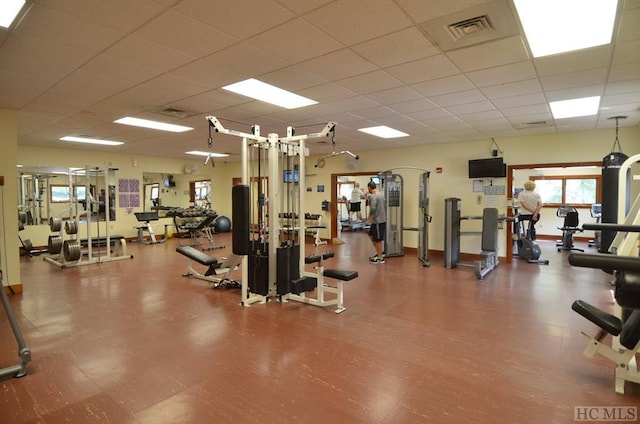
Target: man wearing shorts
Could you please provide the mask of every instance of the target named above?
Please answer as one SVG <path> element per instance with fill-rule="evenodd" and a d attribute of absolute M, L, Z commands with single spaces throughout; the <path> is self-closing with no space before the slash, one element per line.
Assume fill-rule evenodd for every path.
<path fill-rule="evenodd" d="M 386 207 L 384 195 L 378 191 L 375 183 L 371 181 L 367 186 L 369 194 L 369 214 L 365 224 L 370 225 L 369 234 L 376 251 L 375 255 L 369 258 L 370 263 L 377 264 L 384 264 L 385 260 L 383 254 L 383 243 L 386 232 Z"/>

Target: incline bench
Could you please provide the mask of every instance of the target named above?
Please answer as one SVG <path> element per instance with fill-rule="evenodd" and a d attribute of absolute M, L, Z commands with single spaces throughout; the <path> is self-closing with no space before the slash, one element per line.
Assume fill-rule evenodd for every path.
<path fill-rule="evenodd" d="M 236 269 L 242 261 L 242 257 L 238 255 L 232 254 L 222 263 L 218 262 L 217 258 L 211 256 L 191 246 L 181 245 L 176 248 L 177 252 L 190 259 L 186 271 L 182 276 L 191 276 L 212 283 L 212 288 L 239 288 L 240 284 L 236 281 L 229 278 L 230 273 Z M 195 270 L 192 265 L 193 260 L 194 261 L 209 268 L 202 274 Z"/>
<path fill-rule="evenodd" d="M 165 242 L 168 238 L 168 228 L 170 224 L 164 224 L 164 235 L 162 239 L 158 240 L 155 235 L 155 234 L 151 225 L 151 221 L 159 221 L 158 211 L 153 211 L 151 212 L 135 212 L 134 214 L 136 217 L 137 221 L 143 223 L 143 224 L 136 227 L 137 231 L 137 241 L 148 244 L 153 244 Z M 145 231 L 149 233 L 149 241 L 145 241 L 144 234 Z"/>

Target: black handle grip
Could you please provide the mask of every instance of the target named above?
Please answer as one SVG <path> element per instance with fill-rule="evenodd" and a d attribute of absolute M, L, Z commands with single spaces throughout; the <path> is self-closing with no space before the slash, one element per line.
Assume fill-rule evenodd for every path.
<path fill-rule="evenodd" d="M 571 265 L 580 267 L 595 268 L 606 270 L 628 271 L 635 272 L 640 272 L 640 258 L 636 257 L 630 257 L 600 254 L 572 253 L 568 255 L 568 260 Z"/>
<path fill-rule="evenodd" d="M 585 230 L 598 230 L 611 231 L 634 232 L 640 232 L 640 225 L 626 225 L 606 223 L 601 223 L 597 224 L 593 223 L 586 223 L 581 226 Z"/>

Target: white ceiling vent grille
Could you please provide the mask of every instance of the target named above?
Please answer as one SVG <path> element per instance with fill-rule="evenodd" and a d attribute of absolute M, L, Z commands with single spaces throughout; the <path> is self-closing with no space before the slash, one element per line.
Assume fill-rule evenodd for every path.
<path fill-rule="evenodd" d="M 479 32 L 493 30 L 494 28 L 488 15 L 483 15 L 453 23 L 448 26 L 449 31 L 455 40 L 458 40 L 469 35 L 478 34 Z"/>
<path fill-rule="evenodd" d="M 420 27 L 428 37 L 444 51 L 449 51 L 504 38 L 518 34 L 519 30 L 510 6 L 507 0 L 496 0 L 448 14 L 429 21 L 420 23 Z"/>
<path fill-rule="evenodd" d="M 543 121 L 535 121 L 527 122 L 516 124 L 513 126 L 517 129 L 522 129 L 537 128 L 550 126 L 550 124 L 545 120 L 541 120 Z"/>

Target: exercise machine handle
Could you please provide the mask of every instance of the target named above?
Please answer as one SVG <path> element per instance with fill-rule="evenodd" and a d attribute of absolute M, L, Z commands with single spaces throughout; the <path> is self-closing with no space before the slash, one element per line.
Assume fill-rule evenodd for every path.
<path fill-rule="evenodd" d="M 640 225 L 623 225 L 607 223 L 586 223 L 581 226 L 585 230 L 598 230 L 611 231 L 634 232 L 640 232 Z"/>
<path fill-rule="evenodd" d="M 619 256 L 604 254 L 571 253 L 568 257 L 569 263 L 574 266 L 592 268 L 599 268 L 607 272 L 611 270 L 622 271 L 640 272 L 640 258 L 634 257 Z"/>

